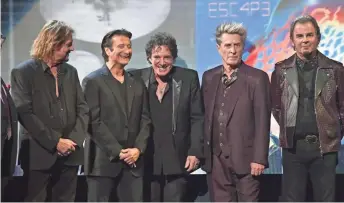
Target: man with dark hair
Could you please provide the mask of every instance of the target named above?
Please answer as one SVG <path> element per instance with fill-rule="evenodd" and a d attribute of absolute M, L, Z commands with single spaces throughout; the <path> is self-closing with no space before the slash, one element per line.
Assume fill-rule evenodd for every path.
<path fill-rule="evenodd" d="M 5 191 L 4 190 L 8 183 L 9 179 L 13 174 L 15 170 L 17 154 L 18 131 L 17 114 L 16 110 L 15 105 L 10 94 L 10 90 L 9 86 L 5 84 L 4 80 L 1 77 L 1 185 L 2 191 L 1 195 L 2 199 L 5 195 Z M 1 33 L 1 47 L 6 38 Z"/>
<path fill-rule="evenodd" d="M 321 38 L 320 29 L 315 19 L 309 15 L 299 17 L 291 24 L 290 33 L 290 38 L 293 47 L 296 52 L 294 55 L 280 62 L 276 63 L 271 79 L 272 103 L 273 104 L 272 111 L 275 118 L 280 126 L 280 144 L 283 149 L 282 153 L 283 157 L 283 181 L 282 200 L 287 201 L 300 202 L 305 201 L 306 196 L 307 176 L 311 179 L 314 197 L 315 201 L 322 201 L 331 202 L 335 201 L 335 183 L 337 159 L 344 131 L 344 68 L 342 64 L 336 61 L 329 59 L 317 50 Z"/>
<path fill-rule="evenodd" d="M 51 201 L 74 201 L 76 192 L 78 167 L 83 164 L 83 143 L 87 133 L 88 113 L 88 108 L 86 104 L 79 80 L 77 70 L 72 66 L 66 63 L 69 58 L 69 53 L 74 50 L 73 43 L 73 36 L 74 30 L 62 21 L 53 20 L 46 23 L 39 33 L 33 44 L 31 52 L 32 58 L 22 63 L 12 70 L 11 74 L 12 96 L 19 115 L 19 120 L 22 126 L 21 131 L 22 142 L 20 154 L 20 162 L 24 172 L 24 176 L 28 177 L 28 191 L 25 201 L 38 201 L 42 202 L 46 201 L 47 195 L 51 192 Z"/>
<path fill-rule="evenodd" d="M 142 156 L 146 149 L 147 141 L 150 131 L 150 119 L 146 88 L 140 78 L 134 78 L 133 75 L 125 71 L 124 68 L 129 62 L 132 56 L 131 39 L 132 34 L 128 31 L 123 29 L 109 32 L 104 37 L 101 44 L 102 53 L 105 63 L 102 67 L 86 76 L 83 81 L 83 86 L 87 103 L 90 109 L 90 122 L 89 131 L 90 137 L 86 139 L 85 146 L 85 175 L 87 175 L 88 191 L 88 201 L 104 202 L 113 201 L 110 197 L 112 190 L 115 190 L 114 194 L 117 194 L 118 201 L 143 202 L 143 184 L 142 180 L 143 170 L 143 160 Z"/>
<path fill-rule="evenodd" d="M 151 150 L 146 159 L 153 159 L 153 163 L 150 167 L 153 169 L 151 179 L 151 201 L 155 202 L 166 201 L 170 202 L 175 201 L 179 202 L 184 201 L 184 197 L 186 189 L 186 179 L 187 175 L 198 168 L 199 163 L 199 159 L 203 157 L 203 106 L 201 97 L 200 86 L 197 72 L 189 69 L 177 67 L 173 65 L 178 53 L 176 41 L 174 37 L 166 33 L 158 33 L 153 35 L 146 45 L 146 52 L 147 60 L 153 66 L 135 71 L 134 74 L 140 75 L 146 84 L 149 94 L 149 101 L 153 127 L 153 130 L 149 149 Z"/>

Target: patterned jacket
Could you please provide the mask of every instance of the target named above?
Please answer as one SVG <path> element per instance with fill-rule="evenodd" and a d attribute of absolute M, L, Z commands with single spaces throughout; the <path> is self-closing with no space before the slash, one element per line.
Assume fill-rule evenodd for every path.
<path fill-rule="evenodd" d="M 317 124 L 319 132 L 320 149 L 322 154 L 330 152 L 335 152 L 339 150 L 344 131 L 344 68 L 342 64 L 328 58 L 318 51 L 318 67 L 315 82 L 315 96 L 314 103 Z M 284 148 L 293 148 L 297 111 L 298 107 L 299 90 L 298 75 L 296 65 L 296 53 L 294 55 L 283 61 L 277 63 L 271 77 L 272 112 L 274 117 L 280 126 L 280 146 Z"/>

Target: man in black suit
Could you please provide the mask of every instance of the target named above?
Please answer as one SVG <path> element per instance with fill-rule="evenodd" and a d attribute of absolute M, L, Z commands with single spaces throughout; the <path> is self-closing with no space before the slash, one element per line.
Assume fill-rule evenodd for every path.
<path fill-rule="evenodd" d="M 174 37 L 166 33 L 158 33 L 150 39 L 146 46 L 146 54 L 148 61 L 153 66 L 143 69 L 135 71 L 132 73 L 140 75 L 143 79 L 148 89 L 150 108 L 153 126 L 152 138 L 150 143 L 153 147 L 148 147 L 152 152 L 147 154 L 148 159 L 152 159 L 153 164 L 146 167 L 153 169 L 151 179 L 151 201 L 155 202 L 164 201 L 183 201 L 186 189 L 186 178 L 188 174 L 198 168 L 199 163 L 199 159 L 203 157 L 203 116 L 204 110 L 201 97 L 200 86 L 197 72 L 189 69 L 177 67 L 173 65 L 178 53 L 176 41 Z"/>
<path fill-rule="evenodd" d="M 2 197 L 4 197 L 4 190 L 7 185 L 9 179 L 13 174 L 15 170 L 17 154 L 18 131 L 17 114 L 14 103 L 11 96 L 9 90 L 11 89 L 5 83 L 1 77 L 1 175 Z M 6 38 L 2 34 L 1 33 L 1 47 Z"/>
<path fill-rule="evenodd" d="M 143 194 L 143 184 L 142 180 L 143 168 L 143 161 L 142 154 L 146 151 L 146 146 L 150 131 L 150 119 L 146 88 L 140 78 L 134 78 L 132 74 L 126 72 L 124 68 L 129 62 L 132 56 L 131 39 L 132 34 L 126 30 L 122 29 L 112 31 L 106 34 L 103 39 L 101 45 L 102 53 L 105 63 L 101 68 L 89 74 L 83 81 L 83 86 L 87 102 L 90 108 L 90 122 L 89 131 L 90 137 L 86 139 L 85 148 L 85 175 L 87 175 L 88 189 L 88 201 L 105 202 L 112 201 L 110 198 L 112 190 L 116 190 L 117 197 L 119 201 L 141 202 Z"/>
<path fill-rule="evenodd" d="M 32 58 L 22 63 L 12 70 L 11 74 L 12 94 L 19 116 L 19 121 L 23 127 L 20 132 L 23 139 L 21 147 L 20 158 L 21 165 L 24 171 L 24 176 L 28 177 L 28 193 L 25 201 L 45 201 L 47 197 L 47 193 L 51 193 L 51 197 L 52 201 L 74 201 L 77 182 L 77 174 L 78 166 L 83 163 L 83 143 L 87 133 L 88 115 L 88 107 L 85 101 L 76 69 L 72 66 L 66 63 L 69 57 L 69 53 L 74 50 L 72 34 L 74 32 L 72 28 L 60 21 L 53 20 L 46 23 L 39 33 L 32 46 L 31 53 Z"/>

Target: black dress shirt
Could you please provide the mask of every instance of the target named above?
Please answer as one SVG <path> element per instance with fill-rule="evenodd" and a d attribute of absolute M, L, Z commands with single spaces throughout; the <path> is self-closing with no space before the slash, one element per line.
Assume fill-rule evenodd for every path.
<path fill-rule="evenodd" d="M 308 61 L 304 61 L 297 57 L 296 62 L 297 69 L 299 82 L 299 93 L 298 108 L 296 122 L 296 128 L 295 135 L 299 138 L 303 139 L 306 135 L 313 134 L 317 135 L 318 133 L 314 104 L 315 92 L 315 79 L 318 66 L 317 56 L 315 56 Z"/>

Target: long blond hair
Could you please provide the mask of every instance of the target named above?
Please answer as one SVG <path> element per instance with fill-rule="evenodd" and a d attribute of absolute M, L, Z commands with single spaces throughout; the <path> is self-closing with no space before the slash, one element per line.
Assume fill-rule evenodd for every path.
<path fill-rule="evenodd" d="M 44 60 L 46 59 L 50 59 L 53 57 L 54 49 L 55 49 L 65 43 L 69 36 L 70 36 L 74 34 L 74 30 L 64 22 L 56 20 L 51 20 L 46 23 L 43 27 L 34 41 L 30 53 L 31 57 L 38 59 Z"/>

